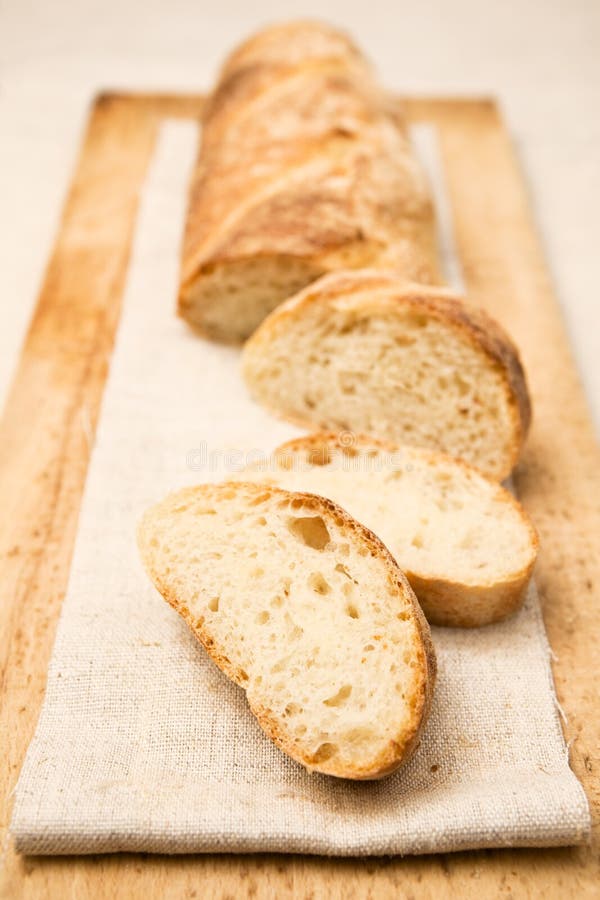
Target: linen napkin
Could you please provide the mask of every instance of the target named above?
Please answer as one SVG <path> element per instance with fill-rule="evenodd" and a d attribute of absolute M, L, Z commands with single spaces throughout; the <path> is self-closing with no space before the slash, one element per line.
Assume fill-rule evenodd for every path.
<path fill-rule="evenodd" d="M 44 706 L 18 782 L 11 830 L 19 851 L 30 854 L 66 854 L 116 851 L 181 852 L 269 851 L 348 855 L 423 853 L 485 847 L 562 845 L 586 840 L 590 817 L 584 792 L 570 769 L 553 687 L 548 646 L 534 587 L 522 611 L 502 624 L 478 630 L 432 629 L 440 669 L 433 708 L 420 748 L 404 770 L 378 783 L 351 783 L 308 773 L 273 746 L 248 710 L 244 694 L 217 670 L 174 611 L 159 597 L 141 568 L 135 541 L 135 526 L 144 509 L 175 487 L 215 479 L 300 432 L 276 420 L 250 401 L 239 373 L 239 351 L 198 339 L 173 314 L 188 180 L 199 134 L 192 123 L 168 122 L 163 126 L 141 203 L 122 316 L 86 486 L 71 574 L 51 661 Z M 425 127 L 415 137 L 435 191 L 447 270 L 454 282 L 460 278 L 433 129 Z"/>

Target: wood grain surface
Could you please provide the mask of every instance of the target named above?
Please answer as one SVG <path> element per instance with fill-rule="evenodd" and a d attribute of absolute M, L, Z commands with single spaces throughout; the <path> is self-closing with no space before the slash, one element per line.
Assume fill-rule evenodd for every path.
<path fill-rule="evenodd" d="M 83 486 L 119 314 L 140 190 L 162 117 L 195 117 L 201 108 L 201 97 L 101 95 L 94 106 L 56 240 L 0 427 L 0 548 L 2 617 L 0 625 L 2 772 L 2 896 L 13 898 L 295 897 L 302 898 L 586 897 L 600 896 L 600 706 L 598 697 L 600 602 L 600 452 L 543 259 L 512 147 L 494 103 L 486 100 L 406 100 L 409 119 L 437 125 L 458 243 L 470 297 L 503 321 L 521 347 L 533 397 L 534 425 L 517 477 L 518 491 L 540 530 L 542 546 L 537 576 L 547 629 L 555 656 L 554 673 L 574 770 L 583 783 L 592 807 L 594 834 L 590 847 L 544 850 L 493 850 L 413 858 L 350 860 L 278 855 L 165 857 L 136 855 L 23 859 L 14 853 L 7 833 L 12 792 L 40 710 L 57 618 L 66 587 Z"/>

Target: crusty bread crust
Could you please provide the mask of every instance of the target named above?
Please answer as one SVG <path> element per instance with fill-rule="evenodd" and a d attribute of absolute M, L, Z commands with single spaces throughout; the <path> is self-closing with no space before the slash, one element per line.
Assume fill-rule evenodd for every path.
<path fill-rule="evenodd" d="M 138 527 L 138 545 L 144 566 L 161 595 L 184 619 L 198 640 L 219 668 L 232 680 L 246 691 L 250 707 L 262 728 L 280 749 L 310 770 L 342 778 L 361 780 L 378 779 L 392 773 L 408 760 L 418 745 L 431 705 L 437 669 L 436 657 L 428 624 L 408 582 L 384 544 L 369 530 L 349 516 L 347 512 L 330 500 L 316 495 L 286 491 L 258 484 L 242 482 L 227 482 L 220 485 L 209 484 L 181 490 L 145 513 Z M 387 569 L 389 582 L 395 586 L 409 605 L 420 639 L 418 657 L 420 678 L 415 689 L 415 696 L 410 723 L 381 752 L 358 765 L 342 767 L 334 759 L 320 760 L 299 753 L 298 748 L 282 725 L 258 698 L 248 694 L 248 675 L 230 662 L 226 648 L 218 646 L 205 628 L 178 597 L 154 566 L 151 543 L 154 532 L 152 520 L 156 510 L 169 506 L 176 498 L 178 503 L 200 491 L 208 491 L 215 500 L 233 491 L 254 495 L 280 496 L 301 502 L 303 507 L 313 510 L 327 521 L 333 519 L 338 526 L 347 530 L 368 547 L 371 554 L 381 560 Z"/>
<path fill-rule="evenodd" d="M 394 316 L 408 308 L 435 318 L 454 330 L 486 357 L 490 366 L 500 374 L 504 384 L 504 392 L 511 419 L 510 449 L 504 470 L 498 473 L 498 481 L 509 476 L 519 457 L 531 423 L 531 407 L 526 378 L 517 347 L 499 323 L 448 288 L 407 282 L 395 272 L 370 269 L 336 271 L 326 275 L 280 305 L 267 317 L 244 346 L 244 368 L 248 383 L 252 387 L 248 363 L 253 357 L 268 354 L 271 340 L 286 329 L 292 320 L 301 321 L 306 310 L 312 305 L 321 304 L 336 309 L 354 310 L 360 317 L 381 316 Z M 299 416 L 290 417 L 283 412 L 283 417 L 310 429 L 320 422 Z M 270 412 L 282 417 L 282 411 L 270 406 Z"/>
<path fill-rule="evenodd" d="M 322 431 L 287 441 L 275 449 L 275 456 L 311 450 L 318 454 L 330 448 L 345 453 L 375 448 L 393 455 L 404 449 L 434 463 L 447 461 L 467 472 L 472 469 L 492 487 L 498 500 L 514 509 L 528 533 L 531 550 L 529 563 L 501 580 L 487 581 L 480 579 L 472 583 L 444 578 L 423 577 L 422 573 L 403 568 L 429 623 L 433 625 L 452 627 L 480 627 L 495 623 L 509 617 L 522 605 L 534 568 L 539 547 L 538 534 L 527 512 L 512 493 L 485 476 L 464 461 L 443 453 L 422 448 L 405 448 L 401 445 L 363 434 L 353 435 L 350 446 L 346 437 L 334 432 Z"/>
<path fill-rule="evenodd" d="M 228 58 L 203 114 L 203 138 L 191 188 L 182 257 L 179 313 L 198 330 L 217 340 L 244 340 L 273 306 L 326 272 L 343 267 L 387 266 L 399 269 L 406 277 L 426 284 L 440 281 L 433 208 L 425 181 L 411 149 L 400 113 L 376 84 L 369 64 L 346 35 L 320 23 L 299 22 L 267 29 L 246 42 Z M 228 291 L 227 278 L 245 263 L 254 264 L 251 276 L 242 274 L 232 302 L 240 311 L 241 326 L 233 313 L 219 315 L 219 304 Z M 301 281 L 286 287 L 285 273 L 291 259 L 306 268 Z M 248 318 L 251 293 L 272 297 Z"/>

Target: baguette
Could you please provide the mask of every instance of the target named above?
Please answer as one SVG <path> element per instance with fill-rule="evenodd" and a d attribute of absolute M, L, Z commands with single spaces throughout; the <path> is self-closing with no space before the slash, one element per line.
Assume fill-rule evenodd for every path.
<path fill-rule="evenodd" d="M 346 35 L 323 24 L 299 22 L 268 28 L 241 46 L 227 60 L 203 114 L 203 138 L 193 179 L 185 231 L 178 305 L 180 315 L 207 337 L 228 342 L 244 341 L 275 306 L 325 273 L 343 267 L 385 266 L 423 284 L 439 281 L 432 202 L 422 173 L 412 152 L 401 114 L 378 87 L 368 63 Z"/>
<path fill-rule="evenodd" d="M 406 575 L 430 624 L 446 626 L 477 627 L 494 623 L 512 614 L 522 604 L 537 556 L 538 538 L 530 519 L 510 492 L 481 475 L 477 470 L 438 452 L 384 443 L 362 435 L 349 443 L 333 433 L 318 433 L 282 444 L 269 459 L 245 468 L 239 479 L 257 481 L 296 491 L 307 491 L 332 499 L 380 537 Z"/>
<path fill-rule="evenodd" d="M 484 313 L 464 303 L 448 289 L 407 284 L 394 273 L 364 270 L 339 272 L 324 277 L 274 310 L 247 342 L 243 351 L 243 374 L 253 397 L 272 411 L 308 427 L 372 434 L 380 439 L 438 449 L 480 468 L 487 476 L 500 480 L 509 475 L 519 456 L 530 422 L 530 405 L 525 376 L 516 348 L 501 327 Z"/>
<path fill-rule="evenodd" d="M 267 735 L 294 760 L 317 772 L 351 779 L 374 779 L 389 774 L 406 761 L 416 747 L 430 704 L 435 674 L 435 658 L 428 627 L 409 584 L 380 540 L 328 499 L 251 484 L 233 483 L 182 489 L 146 512 L 138 531 L 140 554 L 151 578 L 163 597 L 179 612 L 221 670 L 246 691 L 249 706 Z"/>

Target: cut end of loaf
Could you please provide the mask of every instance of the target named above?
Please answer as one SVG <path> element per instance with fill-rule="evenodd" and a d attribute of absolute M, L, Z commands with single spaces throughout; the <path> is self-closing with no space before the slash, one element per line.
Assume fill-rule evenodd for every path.
<path fill-rule="evenodd" d="M 517 351 L 498 325 L 463 303 L 448 290 L 409 284 L 392 272 L 358 271 L 338 272 L 324 277 L 276 309 L 257 330 L 244 349 L 244 375 L 253 396 L 274 412 L 298 422 L 327 429 L 369 433 L 385 440 L 442 450 L 473 465 L 492 478 L 501 480 L 509 475 L 519 455 L 528 425 L 529 407 L 527 388 Z"/>
<path fill-rule="evenodd" d="M 408 583 L 380 541 L 330 501 L 311 495 L 287 492 L 257 484 L 229 483 L 221 485 L 204 485 L 178 492 L 147 512 L 139 527 L 139 545 L 144 564 L 161 594 L 183 617 L 219 667 L 247 692 L 248 701 L 263 729 L 281 749 L 308 768 L 326 774 L 355 779 L 379 778 L 398 768 L 414 750 L 429 707 L 435 672 L 435 660 L 428 629 Z"/>
<path fill-rule="evenodd" d="M 214 264 L 203 268 L 182 286 L 178 302 L 178 312 L 195 330 L 213 340 L 225 343 L 241 343 L 249 337 L 270 312 L 285 300 L 304 288 L 322 275 L 324 271 L 306 260 L 275 256 L 271 258 L 246 259 Z"/>

